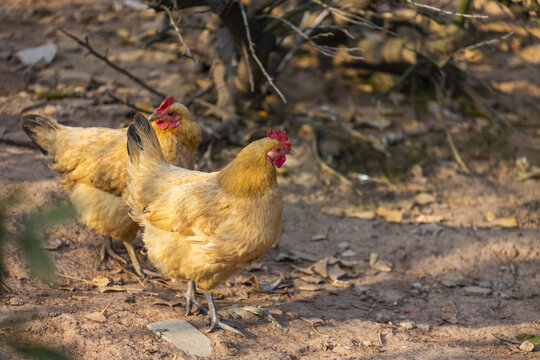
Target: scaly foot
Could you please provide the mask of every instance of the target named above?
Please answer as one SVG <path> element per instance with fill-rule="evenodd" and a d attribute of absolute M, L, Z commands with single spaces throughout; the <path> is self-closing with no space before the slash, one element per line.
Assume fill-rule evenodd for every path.
<path fill-rule="evenodd" d="M 233 332 L 240 335 L 245 336 L 242 332 L 229 325 L 225 323 L 220 320 L 215 307 L 213 296 L 210 292 L 204 291 L 205 295 L 206 295 L 210 310 L 211 320 L 211 325 L 209 329 L 204 332 L 208 333 L 217 328 L 223 329 L 224 330 Z"/>
<path fill-rule="evenodd" d="M 117 260 L 123 264 L 126 264 L 127 262 L 126 260 L 116 253 L 114 251 L 112 248 L 111 243 L 112 239 L 109 237 L 104 237 L 102 241 L 100 252 L 100 261 L 101 259 L 102 263 L 107 255 L 116 260 Z"/>

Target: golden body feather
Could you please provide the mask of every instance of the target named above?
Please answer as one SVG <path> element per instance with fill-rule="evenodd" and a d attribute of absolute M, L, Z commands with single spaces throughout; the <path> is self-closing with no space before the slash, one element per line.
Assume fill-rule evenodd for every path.
<path fill-rule="evenodd" d="M 178 168 L 166 163 L 150 133 L 148 138 L 144 134 L 140 136 L 144 151 L 128 140 L 131 157 L 128 169 L 130 175 L 128 203 L 132 209 L 132 216 L 144 229 L 143 239 L 150 259 L 163 273 L 172 278 L 181 278 L 195 281 L 203 289 L 210 290 L 246 265 L 257 259 L 274 244 L 281 231 L 282 198 L 276 179 L 276 170 L 266 159 L 265 153 L 281 143 L 267 137 L 245 147 L 231 163 L 220 172 L 206 173 Z"/>
<path fill-rule="evenodd" d="M 27 115 L 21 121 L 23 128 L 32 139 L 45 153 L 51 169 L 63 175 L 60 181 L 70 193 L 71 200 L 77 210 L 81 222 L 105 235 L 130 243 L 134 240 L 139 227 L 128 215 L 129 208 L 126 203 L 127 195 L 127 181 L 128 177 L 126 164 L 130 161 L 126 150 L 126 128 L 116 129 L 92 127 L 87 128 L 63 126 L 51 118 L 38 115 Z M 201 129 L 194 121 L 188 109 L 183 104 L 175 103 L 168 108 L 174 108 L 183 116 L 179 127 L 162 130 L 152 123 L 162 147 L 166 160 L 175 165 L 193 169 L 195 161 L 197 148 L 201 140 Z"/>

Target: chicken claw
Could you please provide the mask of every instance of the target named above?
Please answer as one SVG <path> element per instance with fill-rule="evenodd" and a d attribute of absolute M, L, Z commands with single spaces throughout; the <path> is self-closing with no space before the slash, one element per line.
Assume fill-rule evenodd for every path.
<path fill-rule="evenodd" d="M 221 321 L 218 316 L 214 302 L 213 296 L 210 292 L 204 291 L 209 305 L 211 318 L 211 325 L 209 329 L 204 332 L 209 333 L 215 329 L 218 328 L 228 331 L 230 331 L 240 335 L 245 336 L 242 332 L 227 324 Z"/>
<path fill-rule="evenodd" d="M 127 264 L 127 261 L 115 252 L 114 251 L 111 244 L 112 238 L 110 237 L 104 237 L 101 245 L 100 252 L 100 260 L 103 261 L 107 255 L 116 260 L 117 260 L 123 264 Z"/>
<path fill-rule="evenodd" d="M 188 288 L 184 294 L 184 296 L 186 300 L 186 316 L 191 315 L 191 311 L 194 304 L 196 306 L 199 312 L 202 312 L 206 314 L 208 313 L 208 309 L 200 304 L 200 303 L 197 299 L 197 294 L 195 289 L 196 285 L 194 281 L 189 281 L 188 284 Z"/>

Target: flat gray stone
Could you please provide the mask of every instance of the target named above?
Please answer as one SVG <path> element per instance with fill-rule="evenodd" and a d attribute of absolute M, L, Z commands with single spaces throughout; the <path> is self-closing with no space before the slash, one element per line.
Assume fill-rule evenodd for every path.
<path fill-rule="evenodd" d="M 148 328 L 164 338 L 185 352 L 197 356 L 209 356 L 212 352 L 211 342 L 209 338 L 186 321 L 182 320 L 173 319 L 169 320 L 156 322 L 147 325 Z"/>
<path fill-rule="evenodd" d="M 465 295 L 474 296 L 486 296 L 490 294 L 491 294 L 491 289 L 475 286 L 470 286 L 463 288 L 463 290 Z"/>
<path fill-rule="evenodd" d="M 40 46 L 21 50 L 16 53 L 17 58 L 19 58 L 22 63 L 26 65 L 34 65 L 40 62 L 42 62 L 46 65 L 50 64 L 54 58 L 57 52 L 57 46 L 53 44 L 49 44 Z"/>

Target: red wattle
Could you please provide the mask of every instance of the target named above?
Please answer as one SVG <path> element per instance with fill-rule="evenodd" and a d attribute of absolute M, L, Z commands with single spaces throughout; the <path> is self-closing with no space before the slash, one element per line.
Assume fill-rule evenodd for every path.
<path fill-rule="evenodd" d="M 158 119 L 156 119 L 155 122 L 156 124 L 159 128 L 164 130 L 168 128 L 169 124 L 168 123 Z"/>

